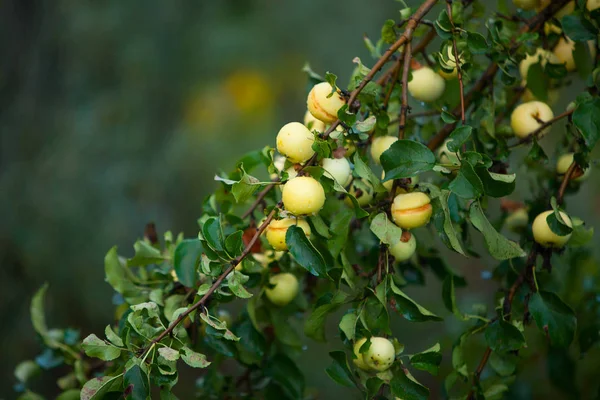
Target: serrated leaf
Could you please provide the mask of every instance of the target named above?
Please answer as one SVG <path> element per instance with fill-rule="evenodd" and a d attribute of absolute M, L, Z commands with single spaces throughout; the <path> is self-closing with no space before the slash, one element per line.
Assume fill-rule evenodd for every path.
<path fill-rule="evenodd" d="M 356 324 L 358 320 L 358 317 L 355 312 L 351 312 L 344 315 L 340 321 L 339 328 L 344 334 L 348 340 L 353 341 L 355 337 Z"/>
<path fill-rule="evenodd" d="M 190 288 L 195 286 L 198 278 L 197 270 L 203 249 L 201 241 L 197 239 L 186 239 L 179 243 L 176 248 L 174 254 L 173 263 L 175 272 L 180 282 L 185 286 Z"/>
<path fill-rule="evenodd" d="M 342 351 L 333 351 L 328 353 L 333 360 L 333 361 L 325 370 L 329 377 L 337 383 L 344 386 L 351 387 L 355 386 L 355 383 L 353 375 L 348 365 L 347 360 L 346 354 Z"/>
<path fill-rule="evenodd" d="M 502 353 L 519 350 L 525 345 L 525 339 L 519 329 L 513 325 L 501 319 L 490 323 L 485 331 L 485 336 L 488 346 L 493 350 Z"/>
<path fill-rule="evenodd" d="M 451 192 L 447 190 L 442 190 L 438 196 L 433 197 L 431 203 L 433 208 L 432 219 L 439 237 L 447 247 L 465 256 L 465 254 L 462 248 L 458 234 L 454 227 L 450 213 L 448 202 L 451 194 Z"/>
<path fill-rule="evenodd" d="M 437 344 L 430 348 L 420 353 L 415 354 L 410 357 L 410 361 L 412 366 L 417 369 L 426 371 L 433 375 L 437 375 L 439 370 L 439 366 L 442 360 L 442 355 L 440 352 L 440 346 L 438 342 Z"/>
<path fill-rule="evenodd" d="M 474 227 L 483 234 L 488 251 L 496 260 L 504 260 L 517 257 L 524 257 L 526 254 L 522 248 L 515 242 L 511 241 L 497 232 L 488 220 L 483 211 L 479 202 L 473 202 L 470 208 L 469 215 L 470 220 Z"/>
<path fill-rule="evenodd" d="M 396 245 L 400 241 L 402 233 L 402 229 L 389 220 L 386 213 L 383 212 L 374 217 L 372 221 L 370 226 L 370 230 L 378 237 L 380 241 L 390 246 Z"/>
<path fill-rule="evenodd" d="M 418 322 L 429 321 L 441 321 L 442 319 L 417 303 L 407 295 L 394 284 L 393 280 L 389 280 L 393 295 L 394 301 L 394 308 L 405 318 L 410 321 Z"/>
<path fill-rule="evenodd" d="M 120 349 L 111 344 L 106 343 L 105 341 L 99 338 L 95 334 L 91 334 L 83 340 L 82 346 L 87 356 L 94 358 L 98 358 L 102 360 L 107 361 L 113 360 L 119 357 L 121 353 Z"/>
<path fill-rule="evenodd" d="M 116 376 L 105 376 L 91 379 L 85 383 L 81 390 L 81 400 L 101 400 L 107 393 L 121 390 L 123 385 L 123 373 Z"/>
<path fill-rule="evenodd" d="M 143 266 L 153 264 L 157 264 L 165 260 L 160 251 L 160 250 L 154 247 L 149 243 L 144 240 L 137 240 L 134 245 L 135 254 L 133 258 L 129 259 L 127 262 L 127 266 Z"/>
<path fill-rule="evenodd" d="M 223 233 L 220 219 L 216 217 L 209 217 L 204 223 L 202 227 L 202 233 L 204 238 L 212 249 L 219 252 L 224 250 L 224 244 Z"/>
<path fill-rule="evenodd" d="M 577 324 L 577 320 L 571 308 L 560 299 L 555 293 L 542 291 L 532 295 L 529 304 L 529 309 L 539 329 L 546 333 L 550 340 L 551 346 L 567 347 L 573 340 L 575 333 Z"/>
<path fill-rule="evenodd" d="M 475 199 L 480 197 L 484 192 L 483 184 L 473 167 L 467 160 L 463 160 L 459 171 L 455 179 L 451 181 L 448 187 L 452 192 L 461 197 L 467 199 Z"/>
<path fill-rule="evenodd" d="M 227 278 L 228 282 L 228 286 L 232 293 L 236 296 L 240 298 L 244 298 L 244 299 L 252 297 L 252 293 L 247 291 L 243 284 L 248 281 L 248 277 L 240 272 L 238 271 L 233 271 L 233 273 L 229 274 Z"/>
<path fill-rule="evenodd" d="M 485 166 L 478 166 L 474 169 L 482 182 L 485 194 L 492 197 L 499 198 L 507 196 L 514 191 L 516 184 L 516 174 L 500 174 L 489 172 Z"/>
<path fill-rule="evenodd" d="M 392 394 L 398 398 L 405 400 L 427 400 L 429 397 L 429 389 L 409 377 L 405 373 L 402 369 L 398 369 L 394 376 L 390 382 L 390 387 Z"/>
<path fill-rule="evenodd" d="M 185 346 L 181 348 L 181 357 L 185 363 L 192 367 L 197 368 L 204 368 L 208 367 L 211 363 L 207 359 L 205 355 L 194 351 Z"/>
<path fill-rule="evenodd" d="M 304 326 L 304 333 L 309 337 L 315 340 L 325 342 L 325 320 L 328 315 L 336 311 L 346 300 L 348 296 L 344 293 L 340 291 L 331 297 L 327 304 L 323 304 L 315 308 L 311 314 L 307 319 Z M 326 294 L 328 297 L 330 294 Z"/>
<path fill-rule="evenodd" d="M 582 42 L 596 39 L 599 30 L 588 20 L 582 15 L 571 14 L 564 16 L 561 20 L 561 25 L 566 35 L 575 42 Z"/>
<path fill-rule="evenodd" d="M 369 183 L 370 183 L 376 193 L 383 193 L 388 190 L 382 185 L 380 180 L 366 163 L 362 159 L 357 151 L 353 156 L 354 168 L 354 172 L 360 177 L 364 179 Z"/>
<path fill-rule="evenodd" d="M 473 129 L 471 126 L 465 125 L 467 126 L 461 126 L 456 128 L 450 133 L 449 138 L 450 141 L 447 143 L 447 147 L 450 152 L 454 153 L 459 152 L 461 147 L 471 136 Z"/>
<path fill-rule="evenodd" d="M 306 237 L 303 230 L 297 226 L 290 226 L 286 233 L 286 243 L 289 249 L 290 254 L 292 255 L 298 264 L 315 276 L 323 277 L 327 277 L 327 267 L 322 255 L 318 251 Z"/>
<path fill-rule="evenodd" d="M 399 140 L 395 142 L 381 155 L 380 160 L 385 172 L 385 181 L 402 178 L 407 178 L 422 172 L 432 170 L 436 163 L 435 155 L 424 145 L 418 142 L 410 140 Z"/>
<path fill-rule="evenodd" d="M 145 400 L 149 398 L 150 394 L 150 389 L 148 385 L 148 378 L 146 374 L 139 365 L 134 365 L 126 370 L 123 378 L 124 382 L 124 398 L 134 400 Z"/>
<path fill-rule="evenodd" d="M 144 300 L 146 298 L 140 292 L 135 284 L 131 280 L 127 274 L 125 268 L 122 264 L 117 253 L 117 247 L 115 246 L 108 251 L 104 259 L 105 273 L 105 280 L 112 286 L 114 290 L 123 295 L 128 303 L 136 303 Z"/>
<path fill-rule="evenodd" d="M 116 346 L 123 347 L 124 347 L 124 344 L 121 338 L 115 333 L 110 325 L 107 325 L 105 329 L 105 334 L 107 338 L 110 342 Z"/>
<path fill-rule="evenodd" d="M 600 138 L 600 99 L 596 98 L 591 101 L 585 102 L 578 105 L 573 115 L 573 123 L 578 128 L 582 135 L 589 151 L 593 149 Z"/>

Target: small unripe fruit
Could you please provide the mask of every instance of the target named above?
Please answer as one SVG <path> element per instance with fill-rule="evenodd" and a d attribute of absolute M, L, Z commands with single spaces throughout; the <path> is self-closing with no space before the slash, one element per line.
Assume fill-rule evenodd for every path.
<path fill-rule="evenodd" d="M 526 227 L 529 221 L 528 213 L 525 208 L 520 208 L 507 216 L 504 223 L 508 230 L 515 232 L 518 232 Z"/>
<path fill-rule="evenodd" d="M 543 69 L 549 61 L 552 64 L 560 64 L 560 60 L 550 51 L 539 47 L 533 55 L 527 54 L 525 58 L 520 62 L 519 66 L 519 70 L 521 75 L 524 82 L 526 81 L 529 68 L 533 65 L 537 63 L 541 64 Z"/>
<path fill-rule="evenodd" d="M 289 160 L 294 163 L 301 163 L 306 161 L 314 155 L 314 151 L 311 146 L 314 142 L 314 136 L 312 132 L 302 124 L 298 122 L 293 122 L 285 125 L 281 128 L 277 136 L 276 142 L 277 144 L 277 150 Z"/>
<path fill-rule="evenodd" d="M 561 248 L 567 243 L 571 236 L 571 234 L 560 236 L 552 232 L 547 222 L 547 217 L 555 211 L 550 210 L 540 213 L 534 220 L 532 227 L 533 235 L 536 242 L 544 247 Z M 560 215 L 567 226 L 572 227 L 571 221 L 567 214 L 561 211 L 560 210 Z"/>
<path fill-rule="evenodd" d="M 390 368 L 394 362 L 395 358 L 395 348 L 391 341 L 382 337 L 372 337 L 370 340 L 370 347 L 363 355 L 363 359 L 365 363 L 369 368 L 382 372 Z"/>
<path fill-rule="evenodd" d="M 305 215 L 317 213 L 323 207 L 325 200 L 325 193 L 323 188 L 319 182 L 313 178 L 304 176 L 291 179 L 285 185 L 282 192 L 282 200 L 286 210 L 295 215 Z"/>
<path fill-rule="evenodd" d="M 291 218 L 284 218 L 279 220 L 272 220 L 266 230 L 266 237 L 268 242 L 275 250 L 282 251 L 288 250 L 288 247 L 286 243 L 286 234 L 289 227 L 295 224 L 303 230 L 307 239 L 311 234 L 311 228 L 307 221 L 303 219 Z"/>
<path fill-rule="evenodd" d="M 326 171 L 326 175 L 333 178 L 336 181 L 342 186 L 345 186 L 349 184 L 352 178 L 352 172 L 351 167 L 349 161 L 345 158 L 325 158 L 322 162 L 323 169 Z"/>
<path fill-rule="evenodd" d="M 440 163 L 445 164 L 449 164 L 460 165 L 460 161 L 456 153 L 449 150 L 447 146 L 450 139 L 446 139 L 441 147 L 437 151 L 437 155 Z"/>
<path fill-rule="evenodd" d="M 395 197 L 391 209 L 392 217 L 396 225 L 404 229 L 410 229 L 422 226 L 428 223 L 432 213 L 432 207 L 430 203 L 430 198 L 425 193 L 419 192 L 411 192 L 413 193 L 400 194 Z"/>
<path fill-rule="evenodd" d="M 513 0 L 513 3 L 515 6 L 524 10 L 532 10 L 540 6 L 540 0 Z"/>
<path fill-rule="evenodd" d="M 560 175 L 564 175 L 567 171 L 573 162 L 574 158 L 574 153 L 568 153 L 563 155 L 558 159 L 556 167 L 556 172 Z M 582 181 L 588 178 L 591 171 L 588 167 L 588 169 L 584 170 L 582 175 L 575 179 L 575 181 Z"/>
<path fill-rule="evenodd" d="M 355 197 L 358 203 L 361 207 L 368 205 L 372 201 L 374 194 L 373 187 L 367 182 L 361 179 L 355 179 L 348 190 L 348 193 Z M 351 207 L 353 204 L 349 198 L 347 198 L 346 201 Z"/>
<path fill-rule="evenodd" d="M 553 53 L 561 63 L 565 63 L 566 71 L 574 71 L 576 68 L 576 64 L 574 59 L 573 52 L 575 49 L 575 42 L 568 38 L 561 37 L 553 50 Z M 589 48 L 591 59 L 595 59 L 595 52 L 596 54 L 594 43 L 592 40 L 587 42 Z"/>
<path fill-rule="evenodd" d="M 524 103 L 516 107 L 511 114 L 511 126 L 515 135 L 521 138 L 524 138 L 530 135 L 546 122 L 554 118 L 554 114 L 549 106 L 543 102 L 535 101 Z M 549 131 L 550 127 L 547 127 L 539 133 L 538 137 L 541 137 Z"/>
<path fill-rule="evenodd" d="M 423 67 L 412 71 L 412 79 L 408 83 L 408 90 L 412 97 L 420 101 L 427 102 L 433 102 L 440 98 L 444 92 L 445 88 L 445 80 L 431 68 L 427 67 Z"/>
<path fill-rule="evenodd" d="M 366 338 L 362 338 L 357 341 L 354 346 L 353 349 L 354 354 L 356 358 L 353 359 L 353 363 L 360 369 L 365 371 L 369 371 L 370 369 L 364 361 L 363 357 L 363 353 L 360 353 L 360 349 L 366 341 L 367 340 Z"/>
<path fill-rule="evenodd" d="M 323 132 L 326 130 L 325 127 L 325 123 L 321 121 L 316 118 L 307 110 L 304 117 L 304 125 L 311 131 Z"/>
<path fill-rule="evenodd" d="M 414 235 L 407 231 L 404 231 L 399 242 L 389 247 L 389 251 L 394 257 L 396 261 L 401 262 L 405 261 L 411 258 L 415 252 L 416 248 L 416 240 Z"/>
<path fill-rule="evenodd" d="M 307 108 L 312 115 L 319 120 L 325 123 L 331 123 L 337 120 L 337 114 L 339 109 L 345 105 L 345 101 L 339 92 L 333 93 L 332 97 L 327 97 L 331 94 L 333 87 L 327 82 L 322 82 L 312 87 L 307 99 Z"/>
<path fill-rule="evenodd" d="M 272 288 L 266 287 L 265 292 L 268 299 L 274 304 L 278 306 L 284 306 L 290 303 L 296 296 L 299 290 L 299 284 L 297 279 L 292 273 L 281 273 L 270 277 L 269 282 L 273 286 Z"/>
<path fill-rule="evenodd" d="M 450 72 L 446 72 L 445 70 L 441 69 L 438 71 L 438 74 L 444 78 L 446 80 L 452 80 L 457 78 L 458 74 L 457 68 L 456 67 Z"/>
<path fill-rule="evenodd" d="M 383 153 L 390 148 L 392 144 L 396 142 L 398 138 L 394 136 L 381 136 L 373 139 L 371 146 L 370 152 L 373 159 L 376 164 L 381 165 L 380 158 Z"/>

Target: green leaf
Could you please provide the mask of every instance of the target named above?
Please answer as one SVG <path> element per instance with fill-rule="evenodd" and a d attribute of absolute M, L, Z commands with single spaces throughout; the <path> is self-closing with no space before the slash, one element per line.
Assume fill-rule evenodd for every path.
<path fill-rule="evenodd" d="M 484 191 L 483 183 L 475 171 L 472 165 L 464 159 L 461 163 L 461 167 L 455 179 L 450 183 L 448 187 L 452 192 L 461 197 L 468 199 L 475 199 L 481 196 Z"/>
<path fill-rule="evenodd" d="M 197 269 L 199 264 L 203 248 L 201 241 L 197 239 L 187 239 L 178 244 L 174 253 L 173 263 L 175 272 L 180 282 L 188 288 L 195 287 L 198 277 Z"/>
<path fill-rule="evenodd" d="M 229 274 L 227 278 L 228 282 L 228 286 L 232 293 L 236 296 L 240 298 L 244 298 L 244 299 L 252 297 L 251 293 L 247 291 L 243 284 L 248 281 L 248 277 L 240 272 L 234 270 L 233 273 Z"/>
<path fill-rule="evenodd" d="M 441 118 L 445 123 L 450 124 L 457 122 L 458 120 L 455 116 L 455 115 L 445 110 L 442 110 L 441 117 Z"/>
<path fill-rule="evenodd" d="M 571 308 L 560 299 L 555 293 L 542 291 L 532 295 L 529 304 L 529 309 L 539 329 L 546 333 L 550 340 L 551 345 L 561 347 L 566 347 L 570 345 L 573 340 L 575 333 L 577 324 L 577 320 Z"/>
<path fill-rule="evenodd" d="M 400 228 L 387 218 L 387 214 L 381 211 L 372 221 L 370 227 L 371 231 L 378 237 L 380 241 L 386 244 L 391 246 L 396 245 L 400 241 L 402 233 L 402 229 Z"/>
<path fill-rule="evenodd" d="M 111 344 L 106 343 L 105 341 L 99 338 L 95 334 L 91 334 L 83 340 L 82 346 L 87 356 L 94 358 L 98 358 L 102 360 L 107 361 L 113 360 L 119 357 L 121 353 L 120 349 Z"/>
<path fill-rule="evenodd" d="M 35 362 L 31 360 L 28 360 L 21 362 L 16 366 L 14 371 L 14 375 L 17 380 L 22 383 L 26 383 L 32 378 L 40 374 L 41 369 L 39 365 Z"/>
<path fill-rule="evenodd" d="M 283 354 L 278 354 L 271 358 L 270 358 L 265 370 L 264 371 L 266 376 L 271 377 L 288 397 L 289 399 L 296 400 L 301 400 L 304 395 L 305 385 L 303 373 L 298 368 L 295 362 Z"/>
<path fill-rule="evenodd" d="M 544 72 L 544 70 L 540 62 L 537 62 L 529 67 L 527 74 L 527 86 L 531 91 L 535 97 L 541 101 L 547 101 L 548 93 L 548 88 L 550 83 L 549 78 Z"/>
<path fill-rule="evenodd" d="M 85 383 L 81 390 L 81 400 L 102 400 L 107 393 L 121 390 L 123 385 L 123 373 L 116 376 L 105 376 L 91 379 Z"/>
<path fill-rule="evenodd" d="M 387 19 L 389 20 L 386 20 L 381 30 L 381 37 L 384 42 L 388 44 L 393 44 L 396 40 L 397 34 L 396 36 L 395 27 L 395 21 L 391 19 Z"/>
<path fill-rule="evenodd" d="M 105 334 L 107 338 L 110 342 L 116 346 L 120 347 L 124 347 L 124 344 L 121 338 L 115 333 L 110 325 L 107 325 L 105 329 Z"/>
<path fill-rule="evenodd" d="M 225 241 L 225 248 L 228 255 L 232 258 L 234 258 L 242 254 L 244 248 L 242 239 L 243 235 L 243 230 L 238 230 L 232 234 L 227 237 Z"/>
<path fill-rule="evenodd" d="M 449 141 L 447 145 L 448 150 L 453 153 L 459 152 L 461 147 L 470 137 L 472 133 L 473 129 L 471 126 L 461 126 L 456 128 L 450 133 L 449 137 Z"/>
<path fill-rule="evenodd" d="M 402 178 L 407 178 L 415 175 L 421 172 L 432 170 L 436 163 L 435 155 L 424 145 L 418 142 L 410 140 L 398 140 L 387 150 L 380 157 L 381 163 L 385 171 L 385 181 Z"/>
<path fill-rule="evenodd" d="M 390 388 L 394 396 L 404 400 L 427 400 L 429 397 L 429 389 L 428 389 L 417 382 L 412 378 L 406 375 L 402 369 L 398 369 L 394 376 L 390 382 Z"/>
<path fill-rule="evenodd" d="M 573 226 L 573 230 L 571 238 L 569 240 L 569 247 L 574 247 L 583 246 L 589 243 L 593 239 L 594 233 L 594 227 L 586 228 L 583 221 L 578 218 L 571 218 Z"/>
<path fill-rule="evenodd" d="M 70 389 L 65 391 L 56 397 L 56 400 L 79 400 L 81 397 L 81 390 L 79 389 Z"/>
<path fill-rule="evenodd" d="M 576 42 L 575 47 L 572 53 L 575 63 L 577 70 L 578 75 L 584 80 L 588 78 L 592 73 L 594 65 L 592 55 L 590 52 L 590 47 L 587 42 Z"/>
<path fill-rule="evenodd" d="M 582 15 L 571 14 L 564 16 L 561 20 L 561 24 L 565 34 L 571 39 L 576 42 L 594 40 L 598 34 L 598 29 L 587 19 Z"/>
<path fill-rule="evenodd" d="M 509 376 L 513 375 L 516 369 L 517 365 L 519 361 L 519 357 L 513 353 L 501 354 L 496 352 L 492 352 L 489 360 L 490 364 L 494 370 L 501 376 Z"/>
<path fill-rule="evenodd" d="M 592 100 L 578 105 L 573 115 L 573 123 L 580 131 L 584 139 L 588 150 L 592 150 L 600 137 L 600 98 L 595 98 Z"/>
<path fill-rule="evenodd" d="M 127 266 L 142 266 L 161 263 L 164 259 L 159 249 L 155 248 L 149 243 L 144 240 L 138 240 L 134 245 L 135 254 L 133 258 L 129 259 L 127 262 Z"/>
<path fill-rule="evenodd" d="M 304 331 L 307 336 L 317 341 L 325 342 L 325 320 L 328 315 L 336 311 L 346 300 L 348 296 L 341 291 L 332 296 L 329 292 L 324 296 L 331 296 L 331 299 L 325 304 L 317 306 L 307 319 L 304 326 Z M 322 302 L 320 300 L 317 304 Z"/>
<path fill-rule="evenodd" d="M 180 357 L 180 353 L 176 350 L 166 346 L 164 347 L 159 347 L 158 350 L 159 355 L 165 359 L 169 361 L 177 361 Z"/>
<path fill-rule="evenodd" d="M 50 284 L 45 283 L 36 293 L 33 297 L 31 303 L 30 309 L 31 321 L 35 330 L 44 340 L 46 343 L 48 340 L 52 341 L 52 339 L 48 337 L 48 328 L 46 324 L 44 309 L 44 300 L 45 294 Z"/>
<path fill-rule="evenodd" d="M 185 363 L 192 367 L 197 368 L 204 368 L 208 367 L 211 363 L 207 359 L 205 355 L 194 351 L 189 348 L 185 346 L 180 349 L 181 357 Z"/>
<path fill-rule="evenodd" d="M 141 369 L 139 365 L 134 365 L 125 371 L 124 378 L 124 394 L 125 399 L 138 400 L 144 400 L 148 399 L 150 395 L 148 383 L 148 378 L 145 372 Z"/>
<path fill-rule="evenodd" d="M 485 194 L 492 197 L 499 198 L 507 196 L 514 191 L 516 184 L 516 174 L 499 174 L 490 172 L 485 166 L 478 166 L 474 168 L 482 183 Z"/>
<path fill-rule="evenodd" d="M 365 163 L 357 152 L 353 155 L 354 168 L 354 172 L 360 177 L 364 179 L 371 184 L 375 192 L 380 193 L 384 193 L 388 190 L 382 185 L 380 180 L 374 173 L 369 166 Z"/>
<path fill-rule="evenodd" d="M 394 303 L 394 308 L 405 318 L 410 321 L 418 322 L 429 321 L 441 321 L 442 319 L 417 303 L 397 287 L 391 279 L 389 280 L 393 295 Z"/>
<path fill-rule="evenodd" d="M 319 235 L 327 239 L 331 239 L 331 233 L 330 235 L 329 229 L 326 224 L 322 218 L 319 214 L 317 214 L 310 216 L 309 219 L 312 225 L 315 229 Z"/>
<path fill-rule="evenodd" d="M 123 266 L 117 253 L 117 247 L 115 246 L 109 250 L 105 257 L 105 271 L 106 281 L 112 286 L 114 290 L 123 295 L 127 302 L 131 304 L 134 304 L 145 300 L 145 296 L 142 295 L 137 287 L 130 279 L 125 266 Z"/>
<path fill-rule="evenodd" d="M 220 219 L 216 217 L 209 217 L 205 222 L 202 227 L 202 233 L 209 246 L 215 251 L 220 252 L 224 250 L 224 242 L 222 228 Z"/>
<path fill-rule="evenodd" d="M 288 246 L 290 254 L 292 255 L 298 264 L 315 276 L 324 277 L 328 276 L 327 273 L 327 267 L 323 258 L 323 257 L 306 237 L 303 230 L 296 226 L 290 226 L 286 233 L 286 243 Z"/>
<path fill-rule="evenodd" d="M 517 243 L 511 241 L 497 232 L 488 220 L 483 211 L 479 202 L 473 202 L 470 208 L 469 217 L 474 227 L 483 234 L 488 251 L 496 260 L 504 260 L 517 257 L 524 257 L 526 254 Z"/>
<path fill-rule="evenodd" d="M 525 344 L 525 340 L 522 333 L 513 325 L 501 319 L 490 323 L 485 331 L 485 336 L 488 346 L 494 351 L 504 353 L 521 349 Z"/>
<path fill-rule="evenodd" d="M 339 324 L 339 328 L 344 334 L 348 340 L 353 341 L 355 338 L 356 324 L 358 320 L 358 317 L 354 311 L 353 311 L 344 315 L 341 320 Z"/>
<path fill-rule="evenodd" d="M 346 354 L 342 351 L 333 351 L 328 353 L 333 360 L 330 366 L 328 366 L 325 370 L 329 377 L 337 383 L 344 386 L 351 387 L 356 385 L 353 375 L 348 365 L 347 360 Z"/>
<path fill-rule="evenodd" d="M 559 236 L 564 236 L 568 235 L 572 233 L 573 229 L 566 224 L 561 214 L 555 197 L 552 197 L 550 202 L 554 212 L 550 214 L 546 217 L 546 221 L 550 228 L 552 232 Z"/>
<path fill-rule="evenodd" d="M 440 351 L 440 346 L 438 342 L 437 344 L 430 348 L 420 353 L 415 354 L 410 357 L 410 361 L 412 366 L 417 369 L 426 371 L 433 375 L 437 375 L 439 370 L 439 366 L 442 360 L 442 355 Z"/>
<path fill-rule="evenodd" d="M 265 185 L 265 183 L 261 182 L 256 178 L 252 176 L 247 174 L 244 170 L 242 165 L 238 166 L 242 171 L 242 175 L 239 181 L 234 183 L 232 186 L 232 193 L 237 203 L 242 203 L 248 200 L 252 196 L 256 189 L 262 185 Z"/>
<path fill-rule="evenodd" d="M 489 50 L 488 44 L 484 36 L 476 32 L 467 31 L 467 44 L 469 49 L 472 54 L 484 54 Z"/>
<path fill-rule="evenodd" d="M 438 235 L 447 247 L 465 256 L 465 254 L 462 248 L 458 234 L 454 227 L 450 213 L 448 202 L 451 194 L 451 192 L 447 190 L 442 190 L 438 196 L 432 198 L 432 202 L 431 202 L 433 209 L 432 220 L 436 228 Z"/>

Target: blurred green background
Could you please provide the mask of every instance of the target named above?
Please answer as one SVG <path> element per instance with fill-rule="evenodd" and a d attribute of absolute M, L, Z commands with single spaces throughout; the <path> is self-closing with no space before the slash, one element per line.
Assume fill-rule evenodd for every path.
<path fill-rule="evenodd" d="M 50 327 L 79 327 L 83 336 L 100 331 L 112 320 L 111 289 L 104 281 L 103 256 L 116 243 L 124 254 L 131 254 L 131 243 L 142 235 L 145 223 L 155 221 L 160 232 L 170 230 L 194 237 L 203 198 L 215 187 L 213 176 L 220 169 L 229 170 L 244 152 L 273 144 L 280 125 L 302 118 L 305 110 L 306 76 L 301 70 L 307 60 L 316 72 L 333 71 L 345 85 L 352 69 L 354 56 L 370 59 L 361 39 L 365 32 L 376 41 L 384 20 L 399 17 L 400 3 L 389 0 L 224 1 L 22 0 L 0 1 L 0 318 L 0 398 L 14 398 L 12 371 L 18 361 L 36 356 L 40 351 L 29 318 L 30 297 L 43 282 L 50 282 L 46 309 Z M 323 399 L 339 390 L 323 372 L 328 363 L 325 347 L 308 341 L 308 350 L 299 363 L 306 369 L 309 386 L 322 389 Z M 471 303 L 479 291 L 488 295 L 494 285 L 479 278 L 482 271 L 493 267 L 472 259 L 461 263 L 461 271 L 474 278 L 477 288 L 466 301 Z M 410 326 L 405 321 L 397 323 L 406 343 L 428 343 L 421 339 L 436 334 L 429 326 Z M 439 284 L 433 279 L 432 298 L 418 288 L 409 292 L 440 312 Z M 579 197 L 597 199 L 598 187 L 590 184 Z M 184 398 L 191 386 L 182 377 L 175 392 Z M 588 201 L 579 215 L 599 215 Z M 50 380 L 40 392 L 52 396 L 57 390 Z M 454 337 L 463 328 L 449 321 L 446 327 Z M 520 190 L 528 192 L 526 180 Z M 440 396 L 434 388 L 433 398 Z"/>

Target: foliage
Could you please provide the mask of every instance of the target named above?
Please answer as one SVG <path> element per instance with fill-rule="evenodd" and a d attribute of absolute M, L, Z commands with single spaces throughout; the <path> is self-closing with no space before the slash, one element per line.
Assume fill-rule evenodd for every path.
<path fill-rule="evenodd" d="M 170 399 L 182 365 L 198 369 L 197 394 L 198 398 L 307 398 L 307 381 L 294 359 L 302 349 L 301 333 L 315 341 L 334 341 L 339 349 L 330 353 L 331 365 L 321 367 L 339 385 L 355 388 L 364 398 L 426 399 L 430 390 L 416 378 L 439 373 L 443 355 L 451 355 L 452 372 L 445 371 L 444 396 L 449 398 L 500 399 L 511 387 L 528 358 L 527 347 L 539 347 L 549 362 L 551 376 L 572 363 L 571 351 L 585 352 L 599 342 L 596 268 L 586 246 L 594 233 L 573 217 L 572 229 L 559 213 L 565 194 L 576 193 L 582 183 L 575 180 L 588 165 L 589 155 L 598 140 L 597 68 L 586 78 L 586 90 L 573 100 L 571 108 L 550 121 L 542 121 L 526 140 L 513 139 L 507 116 L 526 93 L 546 100 L 550 90 L 571 84 L 564 64 L 536 62 L 526 77 L 518 77 L 518 64 L 538 46 L 552 47 L 564 33 L 578 44 L 597 37 L 599 12 L 589 12 L 581 0 L 573 13 L 559 20 L 553 16 L 568 0 L 555 1 L 539 12 L 507 14 L 487 11 L 479 1 L 445 2 L 426 0 L 403 21 L 386 20 L 378 42 L 365 41 L 376 61 L 370 69 L 359 59 L 348 86 L 339 90 L 347 103 L 337 113 L 337 120 L 321 130 L 313 129 L 315 154 L 302 165 L 294 165 L 267 147 L 243 156 L 232 172 L 214 177 L 220 187 L 204 200 L 197 238 L 185 238 L 166 232 L 160 241 L 153 232 L 134 244 L 135 256 L 126 259 L 113 247 L 105 257 L 106 280 L 114 289 L 115 323 L 107 325 L 104 334 L 89 334 L 83 339 L 75 329 L 49 329 L 43 312 L 47 284 L 32 298 L 31 321 L 45 350 L 37 357 L 16 366 L 17 390 L 23 400 L 41 398 L 30 389 L 30 383 L 39 372 L 66 365 L 68 372 L 58 380 L 60 399 L 149 398 L 153 387 L 159 388 L 161 398 Z M 545 248 L 533 241 L 530 229 L 525 229 L 518 242 L 506 238 L 501 229 L 515 207 L 501 202 L 502 218 L 493 217 L 496 197 L 504 199 L 513 192 L 518 174 L 508 172 L 513 148 L 531 145 L 530 158 L 541 158 L 537 140 L 542 140 L 544 126 L 566 120 L 564 151 L 576 152 L 574 163 L 564 176 L 557 176 L 538 166 L 530 168 L 541 180 L 539 191 L 525 200 L 529 222 L 542 211 L 553 210 L 547 221 L 552 234 L 571 237 L 566 249 Z M 290 171 L 317 179 L 328 197 L 322 210 L 308 218 L 311 234 L 295 226 L 289 227 L 285 239 L 289 252 L 273 252 L 263 234 L 271 220 L 287 215 L 278 187 L 290 179 Z M 445 251 L 498 263 L 493 274 L 501 287 L 492 313 L 474 306 L 471 312 L 461 311 L 456 293 L 467 281 L 445 263 Z M 410 60 L 427 62 L 447 73 L 455 68 L 458 79 L 449 79 L 443 97 L 426 105 L 423 115 L 411 114 L 407 91 Z M 390 329 L 394 317 L 442 330 L 442 303 L 465 328 L 452 346 L 437 341 L 424 350 L 404 347 L 401 334 Z M 397 191 L 426 193 L 431 200 L 431 224 L 409 231 L 396 226 L 392 203 Z M 356 352 L 354 345 L 359 339 L 384 336 L 391 340 L 395 350 L 393 366 L 381 371 L 357 369 L 357 358 L 369 353 L 369 340 Z M 430 268 L 443 285 L 439 306 L 428 309 L 410 296 L 407 288 L 425 283 L 425 269 Z M 286 306 L 272 302 L 266 293 L 275 290 L 270 277 L 283 272 L 293 274 L 300 282 L 301 292 Z M 333 157 L 351 160 L 353 182 L 344 188 L 318 162 Z M 594 271 L 571 281 L 556 282 L 556 259 L 563 266 L 592 263 Z M 396 262 L 388 249 L 413 234 L 417 239 L 417 252 L 406 261 Z M 367 156 L 373 139 L 386 134 L 400 137 L 375 161 Z M 341 314 L 338 338 L 326 337 L 325 320 Z M 323 81 L 340 86 L 335 74 L 318 75 L 306 67 L 311 85 Z M 485 343 L 480 362 L 473 364 L 466 356 L 473 343 Z M 575 376 L 567 374 L 560 380 L 560 390 L 577 393 Z M 244 310 L 233 319 L 224 306 L 243 301 Z M 437 234 L 440 244 L 418 240 L 426 229 Z M 568 285 L 582 288 L 583 296 L 567 299 Z M 580 55 L 574 60 L 581 71 L 593 60 Z M 482 240 L 489 255 L 479 255 L 476 243 Z M 233 359 L 238 373 L 223 373 Z M 447 154 L 435 153 L 447 138 Z M 431 55 L 435 38 L 439 38 L 439 51 Z M 373 191 L 373 199 L 362 201 L 366 191 Z M 270 173 L 270 182 L 255 177 Z M 424 19 L 438 11 L 434 21 Z"/>

